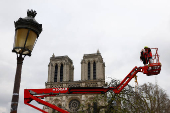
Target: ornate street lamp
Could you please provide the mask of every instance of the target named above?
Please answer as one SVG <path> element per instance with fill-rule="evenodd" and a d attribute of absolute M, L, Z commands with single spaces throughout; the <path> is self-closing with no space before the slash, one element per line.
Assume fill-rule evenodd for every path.
<path fill-rule="evenodd" d="M 12 52 L 15 52 L 17 55 L 17 68 L 15 77 L 13 93 L 11 105 L 11 112 L 9 113 L 17 113 L 18 102 L 19 98 L 19 93 L 21 77 L 21 73 L 22 65 L 24 58 L 26 55 L 31 56 L 31 53 L 38 38 L 40 33 L 41 33 L 42 29 L 42 24 L 39 24 L 34 18 L 36 15 L 37 14 L 36 11 L 30 10 L 28 10 L 27 13 L 27 17 L 23 18 L 19 18 L 18 21 L 14 22 L 15 26 L 15 36 L 13 48 Z"/>

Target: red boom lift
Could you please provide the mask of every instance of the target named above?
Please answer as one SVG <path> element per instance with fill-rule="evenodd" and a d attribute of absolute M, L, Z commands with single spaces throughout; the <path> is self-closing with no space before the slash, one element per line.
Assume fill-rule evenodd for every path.
<path fill-rule="evenodd" d="M 159 61 L 159 56 L 157 52 L 158 50 L 158 48 L 150 48 L 156 50 L 156 52 L 152 59 L 153 61 L 152 63 L 146 66 L 140 67 L 135 66 L 131 71 L 121 82 L 117 87 L 80 87 L 62 88 L 54 88 L 36 89 L 24 89 L 24 103 L 44 113 L 49 113 L 29 103 L 33 100 L 37 101 L 39 103 L 49 107 L 63 113 L 69 113 L 69 112 L 62 109 L 56 106 L 42 100 L 40 100 L 46 98 L 44 97 L 55 96 L 61 94 L 103 94 L 110 90 L 117 94 L 121 92 L 124 87 L 130 82 L 132 78 L 134 78 L 138 72 L 141 72 L 147 75 L 147 76 L 156 75 L 160 73 L 161 69 L 161 64 Z"/>

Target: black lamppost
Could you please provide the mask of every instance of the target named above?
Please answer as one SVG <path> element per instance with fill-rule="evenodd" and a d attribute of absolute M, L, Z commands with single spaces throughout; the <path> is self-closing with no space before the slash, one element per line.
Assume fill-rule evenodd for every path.
<path fill-rule="evenodd" d="M 27 13 L 27 17 L 23 18 L 19 18 L 18 21 L 14 22 L 15 26 L 15 36 L 13 48 L 12 52 L 15 52 L 17 55 L 17 66 L 15 78 L 13 92 L 11 106 L 11 112 L 9 113 L 17 113 L 18 102 L 19 98 L 19 93 L 21 77 L 21 73 L 22 65 L 24 58 L 26 55 L 31 56 L 31 53 L 36 42 L 40 33 L 41 33 L 42 29 L 42 24 L 39 24 L 34 18 L 36 15 L 37 14 L 36 11 L 30 10 L 28 10 Z"/>

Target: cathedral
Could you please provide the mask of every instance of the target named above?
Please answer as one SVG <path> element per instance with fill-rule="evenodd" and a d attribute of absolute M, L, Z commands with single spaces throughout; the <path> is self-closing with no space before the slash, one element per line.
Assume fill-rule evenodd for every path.
<path fill-rule="evenodd" d="M 73 61 L 67 56 L 55 56 L 54 53 L 50 59 L 50 61 L 48 67 L 48 79 L 46 83 L 45 81 L 45 87 L 48 88 L 60 88 L 79 87 L 100 87 L 104 86 L 105 82 L 105 64 L 101 55 L 101 54 L 98 49 L 97 53 L 89 54 L 84 54 L 83 58 L 81 61 L 81 80 L 77 81 L 74 81 L 74 68 Z M 61 108 L 70 112 L 74 112 L 84 110 L 86 110 L 88 105 L 89 105 L 93 104 L 88 101 L 94 97 L 94 94 L 62 94 L 52 97 L 47 97 L 46 96 L 45 101 L 57 106 Z M 48 112 L 51 113 L 55 113 L 58 112 L 54 110 L 45 106 L 44 105 L 43 109 Z M 81 108 L 80 109 L 80 105 L 86 105 L 85 107 Z"/>

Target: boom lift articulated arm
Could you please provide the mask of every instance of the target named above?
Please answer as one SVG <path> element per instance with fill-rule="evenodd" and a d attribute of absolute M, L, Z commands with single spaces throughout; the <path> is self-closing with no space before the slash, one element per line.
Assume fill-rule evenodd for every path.
<path fill-rule="evenodd" d="M 142 67 L 139 67 L 135 66 L 131 71 L 121 82 L 118 86 L 114 87 L 79 87 L 61 88 L 55 88 L 37 89 L 24 89 L 24 103 L 44 113 L 49 113 L 29 103 L 33 100 L 37 101 L 39 103 L 49 107 L 63 113 L 69 113 L 69 112 L 58 107 L 45 101 L 41 100 L 42 99 L 46 98 L 44 97 L 54 96 L 62 94 L 104 94 L 110 90 L 112 90 L 114 93 L 119 94 L 122 90 L 131 80 L 131 79 L 135 77 L 138 72 L 143 72 L 141 73 L 148 75 L 146 76 L 156 75 L 160 73 L 161 69 L 161 64 L 159 61 L 159 56 L 157 52 L 158 48 L 150 48 L 152 49 L 156 49 L 156 54 L 152 56 L 156 56 L 152 59 L 153 61 L 154 62 L 150 64 Z M 155 64 L 154 61 L 154 60 L 156 60 Z"/>
<path fill-rule="evenodd" d="M 58 111 L 64 113 L 69 113 L 69 112 L 58 107 L 54 105 L 49 103 L 42 100 L 40 100 L 45 98 L 43 97 L 55 96 L 61 94 L 104 94 L 110 90 L 117 94 L 121 92 L 124 87 L 131 81 L 131 79 L 135 77 L 138 72 L 143 72 L 145 74 L 159 74 L 161 69 L 161 65 L 159 64 L 159 68 L 157 68 L 151 71 L 147 71 L 146 69 L 150 68 L 147 66 L 141 67 L 137 67 L 135 66 L 132 70 L 122 81 L 117 87 L 80 87 L 62 88 L 55 88 L 37 89 L 25 89 L 24 92 L 24 103 L 44 113 L 49 113 L 35 106 L 30 104 L 31 101 L 34 100 L 41 104 L 42 104 Z M 158 67 L 157 65 L 154 65 L 154 67 Z"/>

